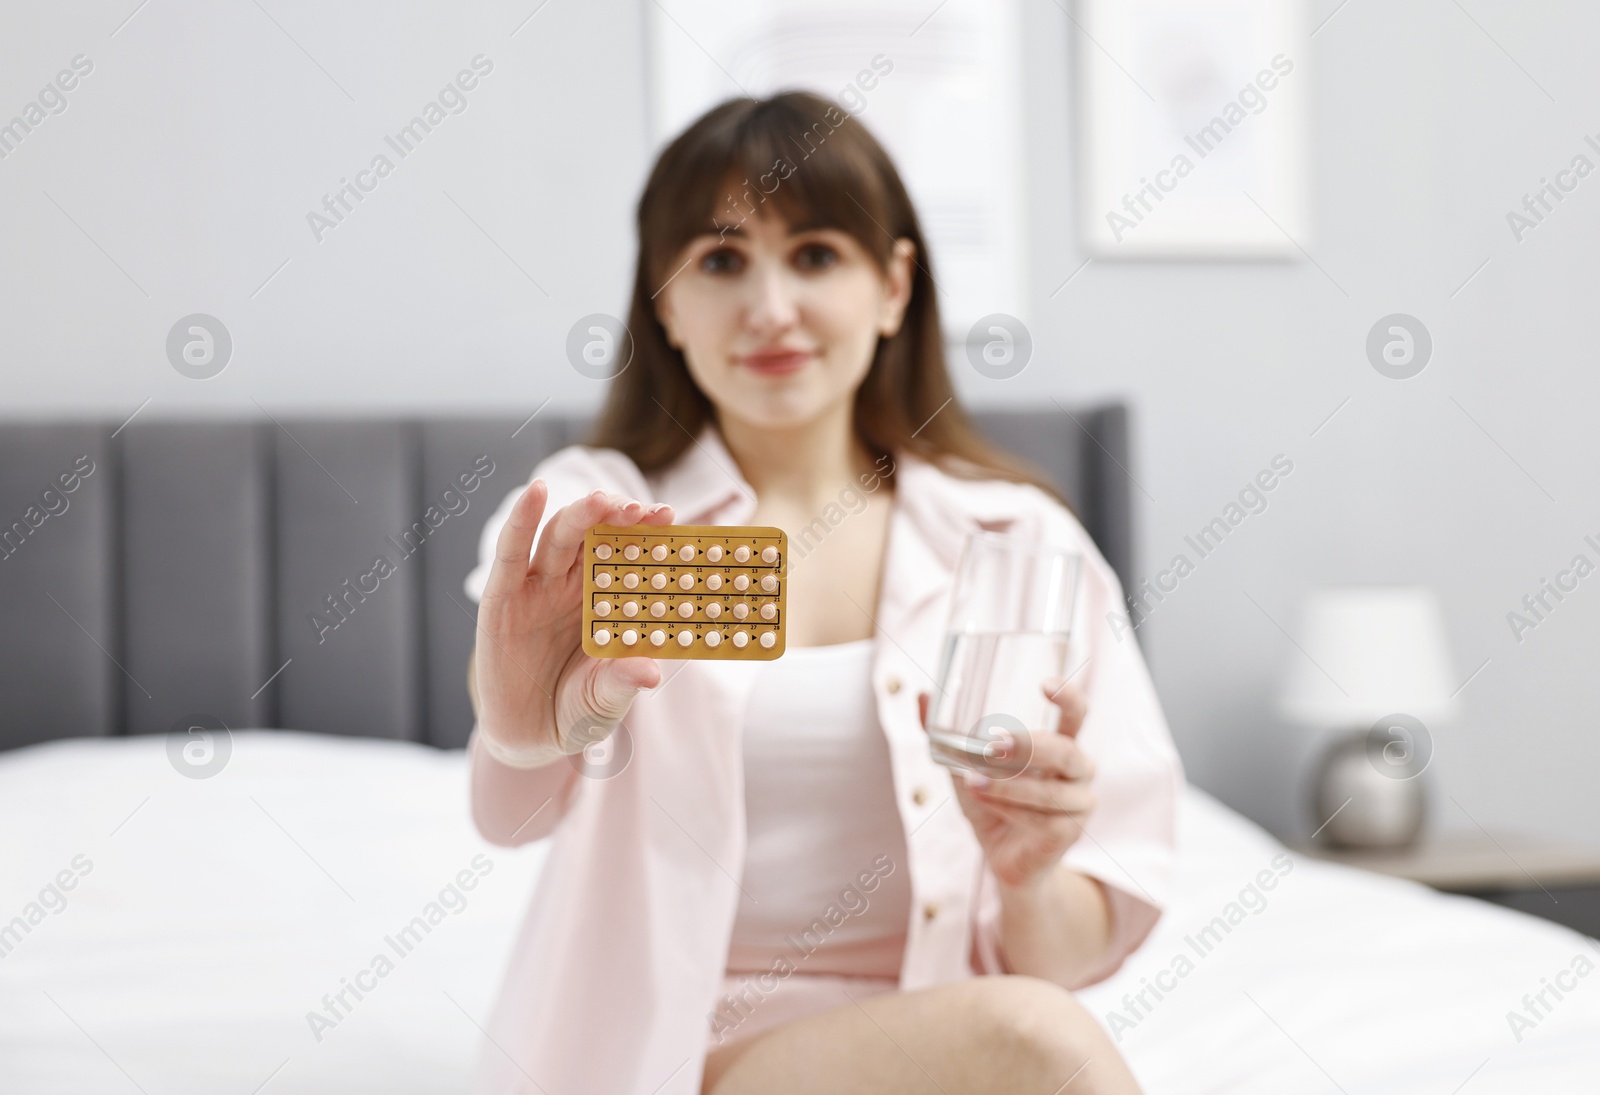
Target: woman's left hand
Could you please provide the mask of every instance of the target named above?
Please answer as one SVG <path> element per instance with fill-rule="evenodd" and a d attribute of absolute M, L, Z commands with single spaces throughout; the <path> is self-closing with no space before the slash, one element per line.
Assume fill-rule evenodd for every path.
<path fill-rule="evenodd" d="M 1059 729 L 1053 732 L 1029 732 L 982 774 L 956 768 L 952 774 L 957 796 L 998 881 L 1005 886 L 1025 886 L 1054 867 L 1077 839 L 1097 800 L 1090 786 L 1096 765 L 1076 740 L 1086 712 L 1086 700 L 1079 690 L 1058 678 L 1046 679 L 1040 687 L 1060 711 Z M 926 730 L 928 693 L 919 695 L 919 711 Z"/>

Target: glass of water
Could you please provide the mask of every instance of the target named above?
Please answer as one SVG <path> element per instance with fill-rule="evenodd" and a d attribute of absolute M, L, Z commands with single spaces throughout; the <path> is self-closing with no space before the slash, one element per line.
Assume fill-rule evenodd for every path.
<path fill-rule="evenodd" d="M 934 760 L 948 766 L 977 770 L 995 779 L 1021 772 L 1028 762 L 1027 732 L 1054 732 L 1059 724 L 1059 711 L 1042 687 L 1044 677 L 1064 676 L 1083 558 L 1069 549 L 1003 533 L 980 531 L 969 534 L 958 566 L 937 689 L 930 699 L 927 722 Z"/>

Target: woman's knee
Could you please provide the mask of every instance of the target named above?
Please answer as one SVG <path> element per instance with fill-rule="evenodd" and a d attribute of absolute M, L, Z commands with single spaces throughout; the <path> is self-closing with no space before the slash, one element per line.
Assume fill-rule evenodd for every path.
<path fill-rule="evenodd" d="M 1069 991 L 1054 983 L 1030 976 L 1004 975 L 975 978 L 968 1003 L 972 1028 L 980 1045 L 992 1048 L 996 1055 L 1020 1062 L 1029 1062 L 1046 1075 L 1060 1074 L 1063 1079 L 1090 1058 L 1104 1035 L 1092 1017 Z"/>

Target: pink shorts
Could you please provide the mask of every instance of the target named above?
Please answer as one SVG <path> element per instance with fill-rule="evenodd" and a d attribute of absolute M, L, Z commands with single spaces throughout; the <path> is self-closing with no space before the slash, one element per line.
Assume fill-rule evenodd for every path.
<path fill-rule="evenodd" d="M 866 977 L 797 973 L 781 978 L 770 973 L 727 974 L 708 1029 L 708 1052 L 796 1019 L 841 1007 L 847 1008 L 869 997 L 899 990 L 898 978 Z"/>

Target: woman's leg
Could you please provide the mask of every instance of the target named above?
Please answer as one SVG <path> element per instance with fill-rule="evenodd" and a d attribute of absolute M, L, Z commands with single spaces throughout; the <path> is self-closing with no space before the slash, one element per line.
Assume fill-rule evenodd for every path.
<path fill-rule="evenodd" d="M 986 976 L 915 991 L 884 993 L 847 1006 L 797 1019 L 710 1052 L 706 1064 L 703 1095 L 845 1095 L 856 1092 L 890 1095 L 973 1095 L 997 1091 L 1025 1095 L 1137 1095 L 1140 1088 L 1110 1039 L 1070 992 L 1050 982 L 1022 976 Z"/>

